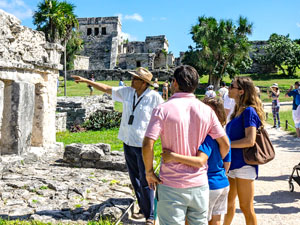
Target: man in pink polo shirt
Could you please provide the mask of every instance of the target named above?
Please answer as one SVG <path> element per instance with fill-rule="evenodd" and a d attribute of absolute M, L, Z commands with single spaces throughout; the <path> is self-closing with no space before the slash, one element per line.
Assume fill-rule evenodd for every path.
<path fill-rule="evenodd" d="M 190 225 L 195 224 L 207 224 L 207 220 L 208 198 L 209 194 L 207 174 L 207 155 L 197 150 L 208 134 L 218 142 L 223 159 L 229 151 L 229 141 L 226 134 L 213 110 L 208 106 L 197 99 L 193 93 L 198 85 L 199 76 L 197 72 L 193 67 L 184 65 L 177 68 L 174 73 L 174 77 L 171 83 L 171 91 L 173 95 L 168 101 L 158 106 L 153 110 L 151 119 L 147 129 L 143 143 L 143 156 L 146 172 L 146 178 L 150 188 L 157 189 L 157 208 L 160 225 L 168 224 L 184 224 L 186 217 Z M 159 178 L 153 173 L 153 145 L 160 135 L 161 138 L 162 148 L 180 155 L 176 162 L 162 163 L 161 165 Z M 188 166 L 184 163 L 187 162 L 195 166 Z"/>

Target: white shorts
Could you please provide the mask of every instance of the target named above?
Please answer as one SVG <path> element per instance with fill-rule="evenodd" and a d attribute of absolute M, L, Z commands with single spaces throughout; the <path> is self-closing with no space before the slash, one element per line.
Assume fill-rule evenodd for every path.
<path fill-rule="evenodd" d="M 296 123 L 295 119 L 296 121 L 295 116 L 296 118 L 296 110 L 292 110 L 292 112 L 293 120 L 295 124 L 295 128 L 300 128 L 300 123 Z"/>
<path fill-rule="evenodd" d="M 236 178 L 246 179 L 251 180 L 255 180 L 257 176 L 255 167 L 247 165 L 246 165 L 242 167 L 237 169 L 231 170 L 229 170 L 228 175 L 228 177 L 233 178 L 233 179 Z"/>
<path fill-rule="evenodd" d="M 223 215 L 227 213 L 227 202 L 229 189 L 229 185 L 228 187 L 222 188 L 223 189 L 211 190 L 209 192 L 209 200 L 208 217 L 208 221 L 210 221 L 211 220 L 213 215 Z"/>

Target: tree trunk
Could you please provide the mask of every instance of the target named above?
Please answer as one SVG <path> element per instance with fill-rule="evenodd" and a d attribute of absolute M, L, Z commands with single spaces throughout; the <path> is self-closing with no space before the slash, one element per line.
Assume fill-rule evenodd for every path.
<path fill-rule="evenodd" d="M 220 83 L 221 79 L 218 75 L 212 74 L 210 77 L 210 85 L 211 83 L 214 87 L 214 89 L 216 92 L 219 88 Z"/>

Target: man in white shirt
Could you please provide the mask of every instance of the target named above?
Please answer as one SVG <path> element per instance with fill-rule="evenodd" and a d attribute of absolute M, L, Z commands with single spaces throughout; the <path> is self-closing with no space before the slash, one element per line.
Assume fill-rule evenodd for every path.
<path fill-rule="evenodd" d="M 235 100 L 229 97 L 228 94 L 228 93 L 224 95 L 224 107 L 227 118 L 227 124 L 230 120 L 230 117 L 234 110 L 235 104 Z"/>
<path fill-rule="evenodd" d="M 87 79 L 77 76 L 72 76 L 75 80 L 75 82 L 84 82 L 94 87 L 99 90 L 112 95 L 112 99 L 123 103 L 123 110 L 120 128 L 118 138 L 123 141 L 125 159 L 132 185 L 133 185 L 140 209 L 140 213 L 144 214 L 146 220 L 146 224 L 152 224 L 154 219 L 153 210 L 154 193 L 149 187 L 145 175 L 145 169 L 142 154 L 142 143 L 153 109 L 161 103 L 163 102 L 162 97 L 156 92 L 150 89 L 152 75 L 146 68 L 139 67 L 135 72 L 128 72 L 132 74 L 131 87 L 112 87 L 105 84 L 93 82 Z"/>
<path fill-rule="evenodd" d="M 226 85 L 224 81 L 223 80 L 220 84 L 221 87 L 218 91 L 218 96 L 219 96 L 224 100 L 225 93 L 226 94 L 228 94 L 228 88 L 227 90 Z"/>

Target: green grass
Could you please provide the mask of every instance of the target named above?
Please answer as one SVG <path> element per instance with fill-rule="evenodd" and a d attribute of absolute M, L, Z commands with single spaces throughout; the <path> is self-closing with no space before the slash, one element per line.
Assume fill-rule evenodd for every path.
<path fill-rule="evenodd" d="M 294 127 L 288 126 L 287 132 L 288 130 L 291 134 L 296 135 L 295 125 L 293 120 L 292 117 L 292 111 L 281 111 L 283 112 L 279 112 L 280 119 L 281 125 L 281 129 L 285 129 L 285 124 L 287 120 L 289 124 L 293 126 Z M 272 125 L 273 125 L 273 117 L 272 113 L 269 113 L 268 116 L 267 122 Z"/>
<path fill-rule="evenodd" d="M 261 87 L 261 100 L 264 102 L 271 102 L 272 100 L 268 97 L 267 92 L 267 88 L 271 86 L 274 83 L 278 83 L 280 88 L 281 92 L 279 99 L 281 101 L 289 101 L 293 100 L 284 96 L 286 92 L 295 82 L 300 80 L 300 69 L 295 76 L 289 77 L 285 75 L 279 74 L 243 74 L 240 76 L 248 76 L 252 78 L 255 85 Z M 86 84 L 82 83 L 78 83 L 78 84 L 73 81 L 67 81 L 67 96 L 89 96 L 89 90 Z M 205 89 L 196 89 L 195 95 L 200 99 L 204 99 Z M 100 82 L 111 86 L 118 86 L 119 81 L 102 81 Z M 205 84 L 208 82 L 209 76 L 205 75 L 200 78 L 200 84 Z M 115 110 L 122 112 L 122 103 L 115 102 Z M 59 89 L 58 96 L 63 96 L 64 92 L 63 85 L 63 80 Z M 231 80 L 229 76 L 225 76 L 223 80 L 229 86 Z M 104 93 L 97 90 L 93 90 L 95 95 L 100 95 Z M 130 86 L 131 82 L 129 79 L 128 81 L 124 81 L 127 86 Z M 160 91 L 162 91 L 162 87 L 163 81 L 160 81 Z M 62 78 L 60 76 L 60 81 Z"/>

